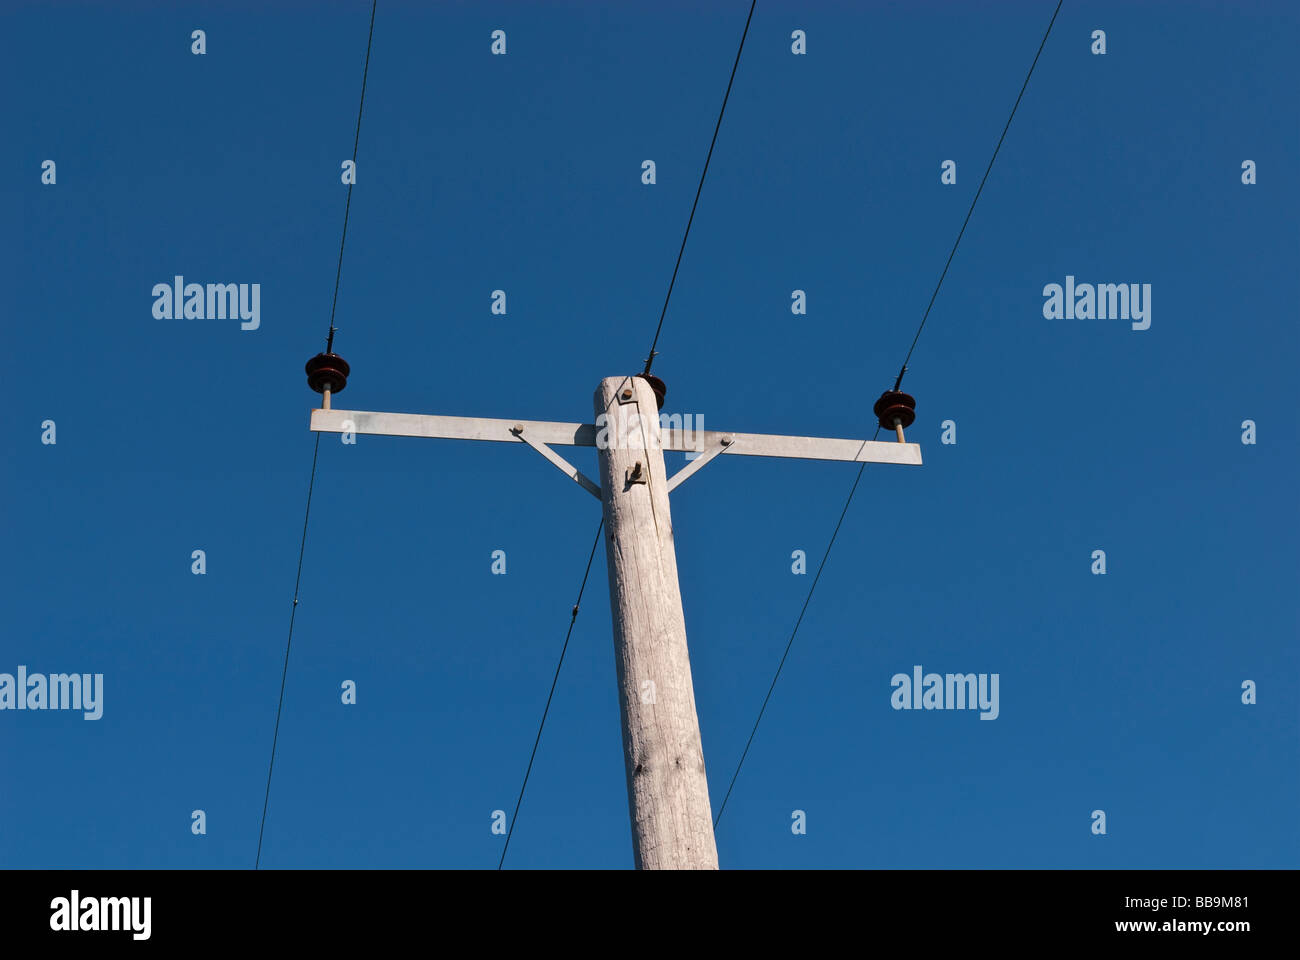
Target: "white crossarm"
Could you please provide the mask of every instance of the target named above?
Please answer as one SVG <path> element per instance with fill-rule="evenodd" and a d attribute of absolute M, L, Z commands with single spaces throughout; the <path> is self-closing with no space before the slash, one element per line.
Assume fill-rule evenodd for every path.
<path fill-rule="evenodd" d="M 311 431 L 341 433 L 350 431 L 358 434 L 520 442 L 511 431 L 520 424 L 531 441 L 536 443 L 595 447 L 598 428 L 589 424 L 426 415 L 316 408 L 311 414 Z M 919 444 L 861 440 L 667 429 L 661 432 L 661 449 L 688 452 L 716 449 L 728 437 L 734 442 L 724 445 L 727 455 L 738 455 L 915 465 L 923 463 Z"/>
<path fill-rule="evenodd" d="M 357 434 L 518 442 L 511 432 L 516 425 L 522 425 L 529 437 L 539 443 L 595 447 L 596 430 L 594 426 L 581 424 L 378 412 L 318 408 L 312 411 L 310 430 L 317 432 L 353 432 Z"/>

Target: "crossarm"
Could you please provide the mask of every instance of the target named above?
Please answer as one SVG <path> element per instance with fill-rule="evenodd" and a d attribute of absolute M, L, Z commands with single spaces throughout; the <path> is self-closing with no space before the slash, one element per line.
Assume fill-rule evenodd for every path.
<path fill-rule="evenodd" d="M 349 430 L 358 434 L 518 442 L 512 429 L 521 424 L 528 438 L 536 443 L 596 447 L 598 427 L 588 424 L 426 415 L 316 408 L 311 415 L 311 431 L 341 433 Z M 728 437 L 734 442 L 725 445 L 727 455 L 741 455 L 914 465 L 923 463 L 919 444 L 845 439 L 667 429 L 660 431 L 663 450 L 691 452 L 714 449 Z"/>

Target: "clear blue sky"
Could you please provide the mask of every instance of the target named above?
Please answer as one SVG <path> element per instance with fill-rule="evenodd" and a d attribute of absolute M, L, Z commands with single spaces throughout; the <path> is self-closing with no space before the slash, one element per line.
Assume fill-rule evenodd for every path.
<path fill-rule="evenodd" d="M 923 468 L 868 467 L 716 837 L 723 867 L 1298 867 L 1297 456 L 1297 10 L 1290 4 L 1066 2 L 917 349 L 904 386 L 917 397 Z M 251 867 L 256 846 L 312 450 L 303 362 L 324 346 L 370 11 L 364 4 L 7 4 L 0 81 L 9 92 L 1 173 L 6 381 L 0 671 L 103 673 L 104 715 L 0 711 L 0 864 L 21 867 Z M 353 375 L 338 407 L 510 418 L 587 420 L 599 379 L 640 369 L 662 302 L 749 4 L 412 4 L 380 0 L 336 323 Z M 872 403 L 896 373 L 1053 8 L 1053 3 L 801 4 L 759 1 L 659 347 L 671 411 L 702 415 L 709 429 L 870 437 Z M 504 444 L 327 435 L 322 441 L 262 867 L 496 867 L 493 809 L 512 810 L 600 508 L 529 450 Z M 857 468 L 848 464 L 722 457 L 673 495 L 676 545 L 712 803 L 719 804 Z M 603 552 L 597 556 L 506 867 L 626 867 L 632 862 Z M 193 282 L 261 283 L 260 329 L 229 320 L 155 320 L 151 287 L 180 273 Z M 924 671 L 998 673 L 1001 715 L 891 709 L 892 675 Z M 1152 284 L 1152 324 L 1043 318 L 1043 286 L 1078 281 Z M 488 53 L 495 28 L 507 31 L 507 55 Z M 808 551 L 809 575 L 791 573 L 793 550 Z M 807 291 L 807 316 L 790 313 L 792 290 Z M 507 315 L 490 314 L 492 290 L 507 291 Z M 792 30 L 806 30 L 808 55 L 790 53 Z M 190 833 L 193 809 L 207 812 L 207 836 Z M 189 52 L 194 28 L 206 30 L 207 54 Z M 1096 28 L 1107 31 L 1107 55 L 1089 53 Z M 340 703 L 342 681 L 357 682 L 358 704 Z M 206 550 L 207 574 L 191 574 L 192 550 Z M 490 574 L 495 549 L 507 551 L 507 575 Z M 957 444 L 939 443 L 943 420 L 956 421 Z M 1258 444 L 1241 443 L 1243 419 L 1257 422 Z M 957 161 L 957 185 L 939 183 L 946 159 Z"/>

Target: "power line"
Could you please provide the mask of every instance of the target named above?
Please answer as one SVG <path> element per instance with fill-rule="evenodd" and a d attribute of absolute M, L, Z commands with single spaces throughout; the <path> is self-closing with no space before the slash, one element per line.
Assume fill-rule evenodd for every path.
<path fill-rule="evenodd" d="M 714 821 L 715 829 L 723 813 L 779 677 L 848 510 L 858 487 L 866 465 L 865 461 L 860 467 L 800 612 L 734 773 Z M 1059 0 L 1049 23 L 979 186 L 904 360 L 894 386 L 898 390 L 910 359 L 968 223 L 1023 96 L 1064 0 Z M 872 437 L 874 442 L 880 431 L 879 425 Z"/>
<path fill-rule="evenodd" d="M 343 204 L 343 234 L 338 243 L 338 270 L 334 275 L 334 299 L 329 308 L 329 336 L 325 341 L 325 353 L 329 354 L 334 352 L 334 311 L 338 306 L 338 281 L 343 277 L 343 243 L 347 243 L 347 216 L 352 210 L 352 188 L 356 181 L 356 148 L 361 144 L 361 112 L 365 107 L 365 84 L 370 74 L 370 43 L 374 38 L 374 11 L 380 4 L 380 0 L 373 0 L 370 4 L 370 30 L 365 42 L 365 65 L 361 73 L 361 102 L 356 109 L 356 134 L 352 141 L 352 180 L 347 186 L 347 202 Z"/>
<path fill-rule="evenodd" d="M 285 654 L 271 755 L 270 760 L 255 863 L 255 870 L 259 868 L 263 837 L 269 800 L 270 789 L 286 682 L 293 629 L 299 602 L 299 588 L 304 557 L 309 515 L 319 449 L 320 436 L 318 432 L 315 442 L 303 528 L 292 604 L 291 615 Z"/>
<path fill-rule="evenodd" d="M 603 516 L 595 536 L 575 603 L 572 608 L 571 618 L 542 715 L 517 802 L 511 817 L 505 842 L 498 865 L 498 870 L 501 870 L 526 788 L 563 663 L 568 644 L 579 612 L 580 603 L 583 595 L 603 527 Z"/>
<path fill-rule="evenodd" d="M 733 789 L 740 770 L 746 758 L 761 720 L 786 660 L 834 544 L 866 466 L 864 461 L 860 466 L 859 470 L 818 568 L 768 690 L 727 790 L 714 821 L 715 828 L 722 815 Z M 879 426 L 872 438 L 873 443 L 879 434 Z"/>
<path fill-rule="evenodd" d="M 299 593 L 312 495 L 317 467 L 320 437 L 317 432 L 315 440 L 293 598 L 271 752 L 254 869 L 259 869 L 278 737 L 278 731 L 281 719 L 294 624 L 299 603 Z M 353 184 L 349 182 L 345 211 L 328 332 L 326 353 L 332 352 L 332 343 L 335 330 L 334 321 L 350 207 L 350 201 Z M 372 0 L 372 9 L 369 27 L 362 87 L 354 140 L 353 163 L 355 168 L 372 41 L 377 0 Z"/>
<path fill-rule="evenodd" d="M 903 363 L 895 383 L 895 390 L 900 389 L 902 379 L 907 369 L 907 365 L 918 341 L 958 247 L 1014 117 L 1064 0 L 1059 0 L 1005 125 L 977 190 L 945 264 Z"/>
<path fill-rule="evenodd" d="M 645 362 L 644 374 L 649 375 L 655 354 L 655 349 L 664 321 L 669 301 L 675 282 L 707 172 L 743 49 L 757 0 L 752 0 L 751 5 L 724 97 L 690 214 L 664 303 L 649 353 Z"/>

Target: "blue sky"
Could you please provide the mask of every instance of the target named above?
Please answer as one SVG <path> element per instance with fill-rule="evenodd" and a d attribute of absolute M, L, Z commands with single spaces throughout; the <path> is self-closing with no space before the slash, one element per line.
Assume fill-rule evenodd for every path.
<path fill-rule="evenodd" d="M 1066 2 L 916 350 L 904 386 L 917 397 L 923 468 L 868 466 L 716 836 L 723 867 L 1299 867 L 1297 718 L 1296 305 L 1297 10 L 1286 4 Z M 62 711 L 0 712 L 0 864 L 16 867 L 250 867 L 254 861 L 313 444 L 303 363 L 322 347 L 333 292 L 370 4 L 8 4 L 0 76 L 9 91 L 3 169 L 6 377 L 0 671 L 103 673 L 103 718 Z M 639 370 L 656 323 L 749 4 L 379 4 L 338 307 L 336 346 L 354 372 L 336 407 L 508 418 L 588 421 L 598 380 Z M 710 430 L 870 437 L 873 400 L 892 383 L 1054 4 L 800 4 L 759 1 L 665 324 L 655 371 L 669 383 L 668 411 L 701 415 Z M 533 453 L 504 443 L 322 438 L 262 867 L 496 867 L 492 810 L 512 811 L 600 508 Z M 855 474 L 851 464 L 721 457 L 673 495 L 676 547 L 711 798 L 716 811 Z M 603 552 L 598 554 L 505 866 L 627 868 L 631 852 Z M 890 677 L 923 669 L 1000 675 L 1000 713 L 892 710 Z M 260 322 L 154 319 L 151 288 L 179 273 L 192 282 L 260 283 Z M 1152 284 L 1152 322 L 1044 319 L 1042 287 L 1066 280 Z M 1090 54 L 1092 30 L 1107 31 L 1107 55 Z M 507 315 L 490 314 L 492 290 L 507 291 Z M 206 30 L 207 54 L 190 54 L 191 30 Z M 793 550 L 808 552 L 810 574 L 791 573 Z M 792 30 L 807 31 L 807 55 L 790 53 Z M 807 291 L 807 315 L 790 313 L 794 289 Z M 342 681 L 356 681 L 357 705 L 340 703 Z M 490 573 L 495 549 L 507 551 L 507 575 Z M 191 574 L 192 550 L 206 551 L 207 574 Z M 945 159 L 957 161 L 957 184 L 940 184 Z M 594 453 L 563 450 L 591 474 Z M 498 27 L 508 54 L 488 52 Z"/>

